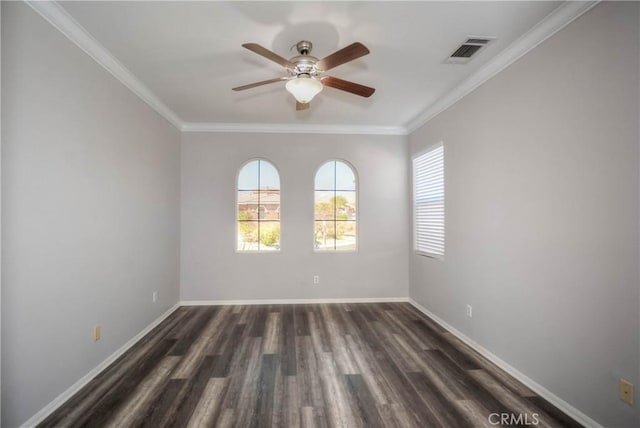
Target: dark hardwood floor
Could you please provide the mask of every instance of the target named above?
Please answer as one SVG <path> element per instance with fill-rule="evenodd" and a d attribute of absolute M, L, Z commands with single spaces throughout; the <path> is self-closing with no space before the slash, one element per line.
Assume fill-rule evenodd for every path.
<path fill-rule="evenodd" d="M 507 420 L 506 426 L 577 427 L 581 426 L 482 357 L 407 303 L 370 304 L 272 305 L 267 306 L 181 307 L 43 422 L 40 427 L 323 427 L 494 427 Z"/>

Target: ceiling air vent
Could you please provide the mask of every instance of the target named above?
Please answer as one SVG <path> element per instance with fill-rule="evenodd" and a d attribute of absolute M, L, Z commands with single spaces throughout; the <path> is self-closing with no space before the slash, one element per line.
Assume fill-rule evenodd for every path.
<path fill-rule="evenodd" d="M 496 39 L 492 37 L 468 37 L 445 61 L 446 63 L 461 64 L 469 62 L 472 58 L 481 49 Z"/>

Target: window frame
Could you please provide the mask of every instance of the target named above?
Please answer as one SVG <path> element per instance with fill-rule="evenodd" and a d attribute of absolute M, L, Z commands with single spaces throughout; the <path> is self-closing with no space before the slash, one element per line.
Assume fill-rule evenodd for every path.
<path fill-rule="evenodd" d="M 282 222 L 281 218 L 282 196 L 282 183 L 280 171 L 274 162 L 267 158 L 261 157 L 254 157 L 256 158 L 251 158 L 242 163 L 237 169 L 235 183 L 235 230 L 234 239 L 235 253 L 242 254 L 280 254 L 282 250 Z M 238 248 L 239 228 L 240 221 L 239 216 L 239 211 L 238 207 L 240 190 L 239 185 L 239 180 L 242 170 L 250 163 L 256 161 L 261 161 L 269 163 L 276 171 L 278 175 L 279 189 L 279 199 L 278 216 L 277 220 L 261 220 L 259 215 L 260 205 L 259 198 L 257 205 L 257 218 L 255 221 L 258 225 L 258 247 L 260 247 L 259 240 L 260 242 L 259 225 L 260 222 L 278 222 L 280 227 L 280 234 L 279 245 L 277 249 L 264 250 L 260 249 L 254 250 L 242 250 Z M 260 191 L 260 174 L 258 171 L 258 191 Z"/>
<path fill-rule="evenodd" d="M 332 158 L 322 162 L 315 170 L 313 177 L 313 228 L 312 241 L 314 253 L 320 254 L 324 253 L 329 254 L 347 254 L 358 253 L 360 247 L 359 243 L 360 239 L 360 204 L 359 197 L 360 191 L 359 176 L 357 168 L 350 162 L 341 158 Z M 346 165 L 350 169 L 354 176 L 355 184 L 355 202 L 356 206 L 355 221 L 356 227 L 355 240 L 355 248 L 348 250 L 339 250 L 335 248 L 331 249 L 320 249 L 315 247 L 315 228 L 316 220 L 315 215 L 316 191 L 333 191 L 334 193 L 339 191 L 334 182 L 334 189 L 330 190 L 324 189 L 316 189 L 315 183 L 317 174 L 323 166 L 332 162 L 340 162 Z M 333 219 L 334 223 L 338 220 Z"/>
<path fill-rule="evenodd" d="M 443 140 L 431 145 L 412 156 L 411 161 L 412 196 L 412 207 L 413 229 L 412 239 L 413 239 L 412 247 L 415 254 L 426 257 L 439 260 L 444 260 L 446 252 L 446 189 L 445 166 L 445 150 Z M 418 243 L 417 234 L 418 230 L 417 223 L 417 211 L 416 182 L 416 171 L 415 164 L 417 159 L 440 148 L 442 148 L 442 186 L 443 190 L 442 203 L 443 207 L 442 222 L 443 229 L 442 234 L 442 254 L 428 251 L 418 248 Z"/>

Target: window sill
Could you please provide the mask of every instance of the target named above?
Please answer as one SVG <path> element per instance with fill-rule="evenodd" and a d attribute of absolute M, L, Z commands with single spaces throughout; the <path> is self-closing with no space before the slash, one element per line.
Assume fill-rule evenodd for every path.
<path fill-rule="evenodd" d="M 250 251 L 236 250 L 235 253 L 240 254 L 280 254 L 282 250 L 270 250 L 264 251 L 256 250 Z"/>
<path fill-rule="evenodd" d="M 422 256 L 428 258 L 437 260 L 444 261 L 444 255 L 435 254 L 421 251 L 414 250 L 414 253 L 419 256 Z"/>

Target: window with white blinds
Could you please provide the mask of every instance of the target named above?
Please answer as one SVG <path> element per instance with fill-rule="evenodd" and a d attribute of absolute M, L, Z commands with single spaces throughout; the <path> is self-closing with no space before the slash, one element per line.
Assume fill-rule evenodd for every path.
<path fill-rule="evenodd" d="M 444 182 L 444 144 L 440 143 L 424 153 L 413 158 L 413 184 L 414 206 L 414 250 L 421 254 L 440 257 L 444 257 L 444 226 L 445 218 L 444 199 L 445 195 Z"/>

